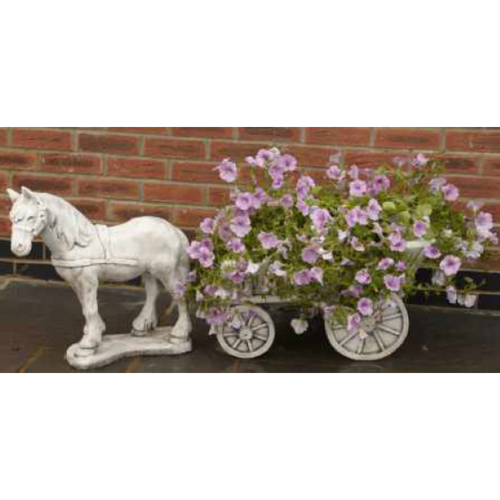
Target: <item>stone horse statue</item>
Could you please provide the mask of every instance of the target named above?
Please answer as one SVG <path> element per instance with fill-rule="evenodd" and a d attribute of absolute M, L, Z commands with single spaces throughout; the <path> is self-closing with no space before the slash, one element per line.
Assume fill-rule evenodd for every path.
<path fill-rule="evenodd" d="M 169 343 L 184 343 L 189 340 L 192 327 L 186 302 L 181 293 L 189 273 L 188 240 L 183 232 L 165 220 L 153 217 L 139 217 L 114 227 L 93 224 L 79 211 L 62 198 L 47 193 L 36 193 L 24 187 L 20 193 L 7 189 L 13 205 L 10 215 L 12 226 L 11 248 L 13 253 L 20 257 L 25 257 L 31 252 L 33 240 L 40 235 L 52 254 L 52 262 L 57 272 L 74 290 L 81 304 L 86 323 L 83 337 L 77 346 L 74 355 L 81 358 L 93 355 L 100 345 L 106 326 L 99 314 L 97 295 L 99 281 L 124 282 L 142 276 L 146 291 L 146 299 L 143 309 L 133 323 L 132 336 L 145 336 L 157 327 L 156 300 L 160 292 L 160 283 L 173 296 L 173 306 L 177 306 L 179 314 L 178 320 L 169 333 Z"/>

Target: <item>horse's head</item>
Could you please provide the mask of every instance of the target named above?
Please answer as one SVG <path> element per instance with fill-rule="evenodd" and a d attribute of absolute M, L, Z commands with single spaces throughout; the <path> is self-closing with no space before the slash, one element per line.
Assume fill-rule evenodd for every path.
<path fill-rule="evenodd" d="M 47 210 L 41 198 L 35 193 L 24 187 L 20 194 L 10 189 L 7 190 L 13 204 L 10 214 L 12 225 L 11 248 L 13 253 L 19 257 L 24 257 L 30 254 L 33 240 L 45 229 L 47 222 Z"/>

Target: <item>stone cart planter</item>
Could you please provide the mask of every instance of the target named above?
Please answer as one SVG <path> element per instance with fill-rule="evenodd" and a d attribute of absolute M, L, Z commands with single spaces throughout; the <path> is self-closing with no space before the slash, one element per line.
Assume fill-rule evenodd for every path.
<path fill-rule="evenodd" d="M 324 318 L 325 330 L 330 343 L 337 352 L 350 359 L 360 361 L 380 360 L 391 355 L 404 343 L 409 331 L 409 319 L 406 307 L 402 299 L 394 293 L 389 300 L 379 302 L 375 307 L 373 316 L 364 319 L 362 329 L 367 335 L 348 332 L 346 326 Z M 255 294 L 249 304 L 234 304 L 228 319 L 225 323 L 212 328 L 211 333 L 216 335 L 219 344 L 226 353 L 239 359 L 251 359 L 259 357 L 267 353 L 274 342 L 276 333 L 272 317 L 262 306 L 266 304 L 284 304 L 284 301 L 275 296 Z M 419 266 L 424 248 L 433 242 L 412 241 L 407 243 L 407 252 L 411 265 L 415 270 Z"/>

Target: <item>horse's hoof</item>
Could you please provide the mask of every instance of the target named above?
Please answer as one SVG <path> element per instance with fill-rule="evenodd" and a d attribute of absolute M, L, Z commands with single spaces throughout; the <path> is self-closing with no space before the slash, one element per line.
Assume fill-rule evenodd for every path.
<path fill-rule="evenodd" d="M 79 346 L 77 350 L 75 351 L 74 355 L 79 358 L 83 358 L 93 356 L 98 348 L 84 348 L 80 346 Z"/>

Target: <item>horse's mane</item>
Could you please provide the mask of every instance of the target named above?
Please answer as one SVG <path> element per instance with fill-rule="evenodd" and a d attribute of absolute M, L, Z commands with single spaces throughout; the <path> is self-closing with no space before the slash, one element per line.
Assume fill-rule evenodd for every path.
<path fill-rule="evenodd" d="M 65 239 L 70 251 L 76 245 L 82 247 L 87 247 L 92 241 L 94 232 L 93 225 L 79 210 L 63 199 L 53 195 L 45 193 L 36 193 L 45 204 L 48 210 L 49 224 L 51 229 L 55 230 L 56 234 L 59 239 Z"/>

